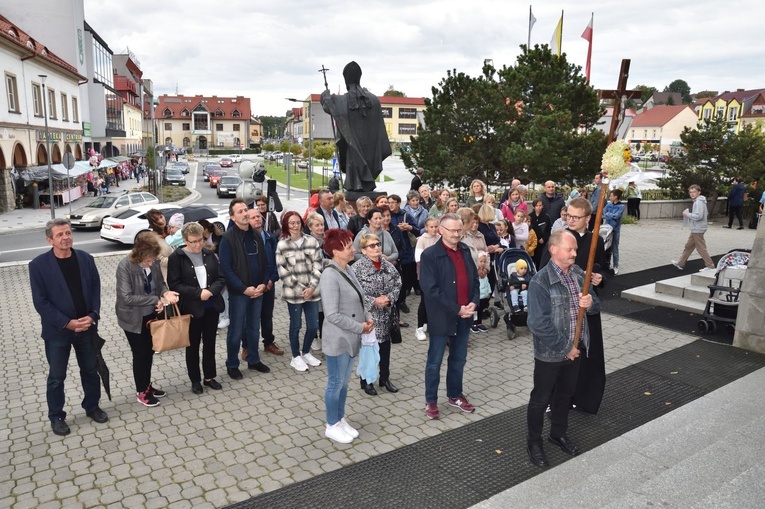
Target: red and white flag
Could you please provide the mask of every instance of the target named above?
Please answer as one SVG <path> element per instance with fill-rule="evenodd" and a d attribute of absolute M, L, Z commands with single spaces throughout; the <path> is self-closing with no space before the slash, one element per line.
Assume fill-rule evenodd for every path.
<path fill-rule="evenodd" d="M 593 38 L 593 30 L 594 12 L 588 25 L 585 29 L 581 36 L 581 37 L 589 42 L 588 49 L 585 71 L 586 80 L 588 84 L 590 83 L 591 63 L 592 44 Z"/>

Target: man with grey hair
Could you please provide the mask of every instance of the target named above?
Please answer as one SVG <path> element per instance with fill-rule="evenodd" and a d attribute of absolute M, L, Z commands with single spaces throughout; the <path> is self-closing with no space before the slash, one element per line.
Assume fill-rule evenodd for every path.
<path fill-rule="evenodd" d="M 441 239 L 422 253 L 420 264 L 420 282 L 428 316 L 440 318 L 429 320 L 428 326 L 430 334 L 425 373 L 426 418 L 437 420 L 440 416 L 437 400 L 441 366 L 447 342 L 449 346 L 448 364 L 446 378 L 446 392 L 448 404 L 464 412 L 472 413 L 476 409 L 463 394 L 463 373 L 467 355 L 467 343 L 474 315 L 480 301 L 478 273 L 469 247 L 460 241 L 463 233 L 463 222 L 457 214 L 448 213 L 441 216 L 439 229 Z"/>
<path fill-rule="evenodd" d="M 338 214 L 334 207 L 333 193 L 327 190 L 321 190 L 318 192 L 319 200 L 319 207 L 316 212 L 321 213 L 324 219 L 325 227 L 325 231 L 334 228 L 339 228 L 340 222 Z"/>
<path fill-rule="evenodd" d="M 74 249 L 71 226 L 67 220 L 59 218 L 48 222 L 45 229 L 46 241 L 52 246 L 51 250 L 36 257 L 29 264 L 29 271 L 33 303 L 41 318 L 45 351 L 49 366 L 46 392 L 49 417 L 53 433 L 62 436 L 70 434 L 70 429 L 66 422 L 64 383 L 71 349 L 75 349 L 84 395 L 82 405 L 88 417 L 99 423 L 108 422 L 108 415 L 99 407 L 100 393 L 100 378 L 96 370 L 96 355 L 92 335 L 96 333 L 96 324 L 100 316 L 100 277 L 92 256 L 86 252 Z"/>

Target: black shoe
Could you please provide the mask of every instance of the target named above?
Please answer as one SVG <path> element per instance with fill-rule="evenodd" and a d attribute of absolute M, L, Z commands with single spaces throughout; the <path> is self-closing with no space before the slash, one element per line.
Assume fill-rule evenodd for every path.
<path fill-rule="evenodd" d="M 241 372 L 238 368 L 228 368 L 227 371 L 228 376 L 234 380 L 240 380 L 244 377 L 243 376 Z"/>
<path fill-rule="evenodd" d="M 419 296 L 421 295 L 421 291 L 420 289 L 416 289 L 414 290 L 415 294 L 415 295 Z"/>
<path fill-rule="evenodd" d="M 399 327 L 402 328 L 407 328 L 411 326 L 406 322 L 400 321 L 399 323 Z"/>
<path fill-rule="evenodd" d="M 374 396 L 378 395 L 378 394 L 373 385 L 374 384 L 367 384 L 362 378 L 361 380 L 361 387 L 367 395 Z"/>
<path fill-rule="evenodd" d="M 538 442 L 527 443 L 527 451 L 529 459 L 533 464 L 537 466 L 544 467 L 549 466 L 549 463 L 543 448 L 542 444 Z"/>
<path fill-rule="evenodd" d="M 248 364 L 248 369 L 251 370 L 257 371 L 261 373 L 269 373 L 271 370 L 266 365 L 261 362 L 257 362 L 259 363 L 252 364 Z"/>
<path fill-rule="evenodd" d="M 200 382 L 192 382 L 192 392 L 195 394 L 199 395 L 203 394 L 204 390 Z"/>
<path fill-rule="evenodd" d="M 402 302 L 398 307 L 399 310 L 404 313 L 410 313 L 410 309 L 409 308 L 405 302 Z"/>
<path fill-rule="evenodd" d="M 731 229 L 731 226 L 729 225 L 723 225 L 723 228 L 727 229 Z"/>
<path fill-rule="evenodd" d="M 209 387 L 214 390 L 222 390 L 222 385 L 214 379 L 209 379 L 211 380 L 206 380 L 203 382 L 205 386 Z"/>
<path fill-rule="evenodd" d="M 736 229 L 739 230 L 744 230 L 744 227 L 742 226 L 740 226 Z"/>
<path fill-rule="evenodd" d="M 380 382 L 380 384 L 379 384 L 381 388 L 385 388 L 388 392 L 394 393 L 398 392 L 398 388 L 391 383 L 389 379 L 388 381 L 384 382 Z"/>
<path fill-rule="evenodd" d="M 109 420 L 108 415 L 99 407 L 97 407 L 91 411 L 85 414 L 94 421 L 98 423 L 105 423 Z"/>
<path fill-rule="evenodd" d="M 547 438 L 549 442 L 557 445 L 566 453 L 572 456 L 577 456 L 581 451 L 568 437 L 564 436 L 556 438 L 551 435 Z"/>
<path fill-rule="evenodd" d="M 64 419 L 58 418 L 60 419 L 54 419 L 51 421 L 51 425 L 53 433 L 60 436 L 65 436 L 70 433 L 70 429 Z"/>

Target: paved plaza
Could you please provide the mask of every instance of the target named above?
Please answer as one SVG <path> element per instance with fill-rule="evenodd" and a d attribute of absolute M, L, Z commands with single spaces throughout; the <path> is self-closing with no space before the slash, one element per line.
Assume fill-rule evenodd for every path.
<path fill-rule="evenodd" d="M 466 415 L 446 405 L 443 382 L 440 391 L 442 420 L 430 421 L 424 417 L 424 371 L 427 343 L 414 340 L 416 313 L 401 316 L 413 326 L 404 330 L 404 342 L 391 348 L 391 378 L 401 392 L 369 397 L 358 388 L 358 378 L 351 379 L 347 408 L 349 421 L 360 429 L 361 436 L 351 445 L 338 445 L 323 437 L 326 369 L 323 365 L 300 374 L 289 368 L 289 354 L 279 357 L 262 352 L 262 360 L 273 370 L 269 375 L 246 371 L 243 381 L 231 381 L 225 374 L 225 330 L 219 331 L 217 344 L 218 378 L 225 390 L 196 396 L 191 391 L 182 350 L 154 355 L 153 383 L 169 393 L 158 408 L 146 408 L 135 401 L 129 345 L 115 318 L 115 270 L 121 254 L 96 257 L 102 280 L 102 318 L 98 332 L 108 341 L 103 352 L 111 372 L 112 402 L 102 397 L 101 407 L 110 415 L 110 421 L 99 426 L 86 417 L 80 405 L 82 395 L 76 364 L 71 358 L 66 390 L 68 419 L 73 432 L 65 438 L 53 435 L 46 417 L 45 388 L 47 369 L 38 316 L 32 305 L 26 264 L 10 264 L 0 269 L 3 282 L 0 303 L 6 376 L 0 394 L 6 405 L 0 409 L 0 507 L 28 508 L 81 507 L 220 507 L 370 458 L 528 403 L 533 367 L 530 333 L 522 327 L 516 340 L 508 342 L 502 325 L 486 334 L 471 335 L 464 389 L 477 411 Z M 693 341 L 698 338 L 612 315 L 603 315 L 607 372 L 612 372 Z M 634 272 L 662 265 L 679 256 L 688 233 L 680 220 L 645 220 L 622 228 L 621 273 Z M 736 247 L 751 247 L 755 231 L 724 230 L 718 220 L 705 236 L 712 256 Z M 278 299 L 274 318 L 278 345 L 288 350 L 286 305 Z M 409 297 L 409 307 L 416 310 L 416 296 Z"/>

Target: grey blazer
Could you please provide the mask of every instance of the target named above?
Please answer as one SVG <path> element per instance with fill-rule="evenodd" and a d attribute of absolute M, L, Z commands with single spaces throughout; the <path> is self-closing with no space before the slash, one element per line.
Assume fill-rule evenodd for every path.
<path fill-rule="evenodd" d="M 169 290 L 163 277 L 159 262 L 155 262 L 151 267 L 152 281 L 152 293 L 147 295 L 144 289 L 144 283 L 145 279 L 143 269 L 139 264 L 130 262 L 127 256 L 119 262 L 116 273 L 117 284 L 116 289 L 116 303 L 115 308 L 119 326 L 125 331 L 140 334 L 144 325 L 142 321 L 143 317 L 152 313 L 161 295 Z"/>
<path fill-rule="evenodd" d="M 351 270 L 345 271 L 336 262 L 331 261 L 322 273 L 319 285 L 321 292 L 321 301 L 325 317 L 322 329 L 322 350 L 325 355 L 334 356 L 345 354 L 354 357 L 358 355 L 361 344 L 361 336 L 366 316 L 362 301 L 357 294 L 357 290 L 363 296 L 364 292 Z M 331 266 L 335 267 L 346 274 L 357 289 L 352 288 L 346 279 Z"/>

